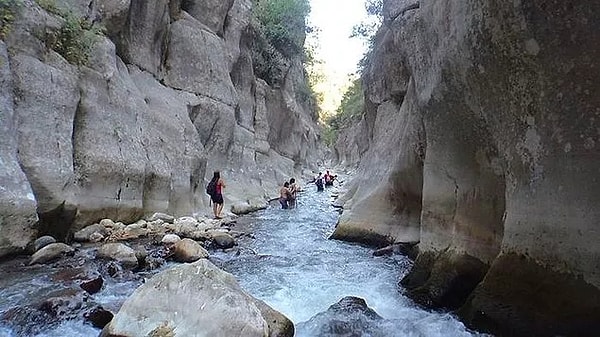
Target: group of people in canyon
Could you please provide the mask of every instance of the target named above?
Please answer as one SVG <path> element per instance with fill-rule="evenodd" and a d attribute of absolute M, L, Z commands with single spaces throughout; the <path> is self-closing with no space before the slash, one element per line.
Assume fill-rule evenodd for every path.
<path fill-rule="evenodd" d="M 317 191 L 323 191 L 324 187 L 333 186 L 333 182 L 337 179 L 337 175 L 332 175 L 328 169 L 325 174 L 324 176 L 320 171 L 318 175 L 318 176 L 314 178 L 314 182 L 317 188 Z"/>
<path fill-rule="evenodd" d="M 206 191 L 210 196 L 212 204 L 213 214 L 215 219 L 220 219 L 222 218 L 221 214 L 223 209 L 223 189 L 226 187 L 224 179 L 220 176 L 220 171 L 214 171 L 213 177 L 206 187 Z M 296 207 L 296 202 L 298 194 L 301 190 L 300 186 L 297 183 L 295 178 L 291 178 L 289 181 L 285 181 L 279 192 L 279 199 L 282 209 L 287 209 Z M 328 169 L 324 175 L 320 172 L 312 181 L 316 186 L 318 191 L 323 191 L 325 186 L 333 186 L 333 182 L 337 179 L 337 175 L 332 175 Z"/>
<path fill-rule="evenodd" d="M 278 199 L 283 209 L 294 208 L 296 205 L 297 196 L 299 191 L 301 190 L 299 186 L 296 182 L 295 178 L 292 178 L 288 181 L 284 182 L 283 186 L 280 188 L 279 193 L 280 195 Z M 317 191 L 323 191 L 325 187 L 333 186 L 333 182 L 337 179 L 337 175 L 332 175 L 328 169 L 324 175 L 321 172 L 310 182 L 315 184 L 317 188 Z"/>

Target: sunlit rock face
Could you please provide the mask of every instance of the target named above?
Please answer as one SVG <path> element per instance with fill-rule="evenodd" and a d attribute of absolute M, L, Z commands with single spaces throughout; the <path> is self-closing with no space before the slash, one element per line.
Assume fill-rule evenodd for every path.
<path fill-rule="evenodd" d="M 35 235 L 50 234 L 62 241 L 77 229 L 106 217 L 127 223 L 154 212 L 184 215 L 207 210 L 208 200 L 204 187 L 214 170 L 221 170 L 227 185 L 225 196 L 227 209 L 234 204 L 254 204 L 277 191 L 276 186 L 298 173 L 298 168 L 316 162 L 321 155 L 314 112 L 309 104 L 298 101 L 298 90 L 306 79 L 300 61 L 292 60 L 285 71 L 286 76 L 276 89 L 254 75 L 250 49 L 253 37 L 250 27 L 252 0 L 210 1 L 93 1 L 59 0 L 52 6 L 41 7 L 34 0 L 26 0 L 19 10 L 8 34 L 0 43 L 0 104 L 2 108 L 0 127 L 5 136 L 0 142 L 1 173 L 0 208 L 0 256 L 21 250 Z M 48 36 L 59 31 L 68 11 L 105 26 L 105 33 L 93 45 L 86 66 L 75 66 L 49 47 Z"/>
<path fill-rule="evenodd" d="M 598 119 L 600 115 L 599 48 L 595 23 L 600 15 L 600 4 L 584 4 L 574 1 L 537 1 L 525 2 L 470 1 L 464 2 L 430 1 L 384 1 L 384 24 L 378 32 L 370 62 L 363 76 L 366 99 L 366 114 L 357 129 L 361 130 L 354 143 L 362 155 L 358 177 L 344 199 L 346 210 L 335 232 L 350 239 L 366 234 L 392 241 L 419 240 L 420 255 L 413 270 L 403 282 L 422 304 L 460 308 L 466 323 L 501 334 L 518 335 L 546 334 L 587 335 L 600 329 L 600 288 L 599 242 L 600 160 Z"/>

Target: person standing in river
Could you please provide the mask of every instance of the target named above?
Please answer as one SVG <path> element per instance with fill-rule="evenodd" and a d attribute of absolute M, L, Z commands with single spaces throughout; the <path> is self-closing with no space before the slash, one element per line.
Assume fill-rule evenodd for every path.
<path fill-rule="evenodd" d="M 280 196 L 279 201 L 282 207 L 282 209 L 286 209 L 290 208 L 288 203 L 290 199 L 290 197 L 289 182 L 286 181 L 283 186 L 283 187 L 280 188 Z"/>
<path fill-rule="evenodd" d="M 221 219 L 221 213 L 223 209 L 224 204 L 223 195 L 223 190 L 226 186 L 224 180 L 221 178 L 220 171 L 215 171 L 212 180 L 211 178 L 211 183 L 215 183 L 215 190 L 213 194 L 211 194 L 211 199 L 213 203 L 213 212 L 215 219 Z"/>
<path fill-rule="evenodd" d="M 323 191 L 324 189 L 324 184 L 322 174 L 320 171 L 318 175 L 315 179 L 315 184 L 317 187 L 317 191 Z"/>
<path fill-rule="evenodd" d="M 296 183 L 295 178 L 291 178 L 289 182 L 289 191 L 290 193 L 288 201 L 289 208 L 293 208 L 296 206 L 297 194 L 299 190 L 299 188 L 297 184 Z"/>

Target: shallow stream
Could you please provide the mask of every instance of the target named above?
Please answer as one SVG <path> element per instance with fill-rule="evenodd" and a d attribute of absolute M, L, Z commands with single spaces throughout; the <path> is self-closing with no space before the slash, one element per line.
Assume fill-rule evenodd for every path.
<path fill-rule="evenodd" d="M 296 209 L 281 210 L 278 204 L 240 219 L 240 229 L 248 229 L 254 236 L 242 239 L 236 252 L 211 252 L 211 260 L 222 268 L 235 275 L 244 289 L 290 318 L 296 324 L 296 336 L 336 336 L 331 334 L 316 333 L 320 330 L 314 317 L 327 318 L 325 311 L 345 296 L 363 297 L 369 307 L 386 320 L 379 321 L 375 332 L 367 329 L 351 336 L 375 337 L 396 336 L 481 336 L 468 330 L 450 314 L 420 309 L 404 296 L 398 282 L 411 266 L 411 260 L 401 255 L 374 257 L 372 248 L 328 239 L 333 230 L 339 214 L 332 204 L 336 186 L 317 193 L 314 185 L 308 185 L 300 195 Z M 13 268 L 5 263 L 0 269 L 0 317 L 13 307 L 24 307 L 56 290 L 52 274 L 59 271 L 47 266 Z M 0 337 L 28 336 L 43 337 L 84 336 L 98 336 L 101 331 L 75 317 L 71 320 L 53 322 L 40 317 L 29 316 L 25 314 L 14 315 L 29 327 L 20 330 L 0 321 Z M 94 302 L 113 312 L 117 311 L 122 303 L 145 278 L 153 273 L 140 274 L 130 278 L 116 279 L 106 278 L 102 291 L 92 296 Z M 15 266 L 24 262 L 12 261 Z M 75 259 L 72 268 L 78 267 Z"/>

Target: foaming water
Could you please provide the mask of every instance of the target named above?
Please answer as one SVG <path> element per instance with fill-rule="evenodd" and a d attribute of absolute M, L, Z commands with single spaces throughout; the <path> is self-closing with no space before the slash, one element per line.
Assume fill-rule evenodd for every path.
<path fill-rule="evenodd" d="M 306 191 L 301 194 L 296 209 L 285 210 L 274 206 L 250 216 L 249 221 L 255 238 L 242 243 L 242 253 L 238 256 L 222 253 L 216 255 L 221 267 L 235 275 L 244 289 L 284 314 L 296 324 L 308 321 L 312 317 L 327 310 L 330 306 L 346 296 L 362 297 L 366 303 L 387 321 L 386 336 L 480 336 L 481 334 L 468 331 L 463 324 L 447 313 L 432 312 L 420 309 L 404 296 L 398 282 L 411 266 L 409 259 L 400 255 L 389 257 L 374 257 L 372 248 L 329 239 L 339 214 L 331 205 L 333 200 L 329 195 L 336 190 L 332 187 L 324 192 L 314 192 L 314 186 L 307 186 Z M 299 330 L 297 336 L 310 336 L 310 332 Z"/>

